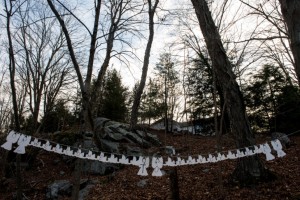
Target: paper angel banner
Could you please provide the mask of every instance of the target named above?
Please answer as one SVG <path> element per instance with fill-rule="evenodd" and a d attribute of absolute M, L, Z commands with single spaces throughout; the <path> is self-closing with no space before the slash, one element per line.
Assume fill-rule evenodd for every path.
<path fill-rule="evenodd" d="M 190 156 L 185 158 L 173 156 L 172 158 L 168 157 L 165 161 L 162 157 L 132 156 L 93 151 L 74 147 L 67 146 L 52 142 L 25 135 L 11 130 L 6 137 L 6 142 L 0 146 L 7 150 L 12 150 L 14 143 L 18 145 L 13 152 L 24 155 L 26 146 L 32 146 L 59 154 L 76 157 L 83 159 L 96 160 L 101 162 L 116 163 L 127 165 L 134 165 L 139 167 L 138 175 L 144 176 L 148 175 L 147 169 L 151 162 L 152 172 L 152 176 L 162 176 L 162 172 L 161 170 L 163 166 L 176 166 L 200 164 L 219 162 L 228 159 L 235 159 L 262 153 L 264 153 L 267 161 L 275 159 L 275 157 L 272 153 L 271 147 L 277 152 L 277 157 L 282 157 L 287 154 L 282 150 L 282 146 L 279 139 L 271 141 L 271 146 L 268 143 L 246 147 L 241 149 L 231 150 L 227 152 L 223 152 L 208 154 L 206 156 L 202 155 L 197 155 L 196 157 Z"/>
<path fill-rule="evenodd" d="M 20 133 L 16 133 L 15 131 L 10 131 L 6 138 L 6 144 L 5 142 L 2 146 L 1 144 L 1 147 L 7 150 L 11 150 L 12 148 L 12 144 L 17 142 L 20 136 Z"/>

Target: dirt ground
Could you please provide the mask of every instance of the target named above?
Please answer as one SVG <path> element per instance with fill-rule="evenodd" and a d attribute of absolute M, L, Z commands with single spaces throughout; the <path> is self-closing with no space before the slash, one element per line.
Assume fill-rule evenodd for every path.
<path fill-rule="evenodd" d="M 231 186 L 228 180 L 236 165 L 236 160 L 227 160 L 215 163 L 200 164 L 177 167 L 180 199 L 252 199 L 291 199 L 295 200 L 300 198 L 300 134 L 289 137 L 293 144 L 291 147 L 284 149 L 286 156 L 282 158 L 277 158 L 271 161 L 266 161 L 264 155 L 260 155 L 262 161 L 268 169 L 276 175 L 276 180 L 247 187 Z M 152 168 L 148 168 L 148 172 L 149 176 L 137 176 L 139 168 L 135 166 L 126 165 L 121 170 L 115 171 L 112 175 L 102 176 L 95 176 L 86 174 L 82 174 L 83 178 L 94 180 L 97 184 L 89 193 L 87 200 L 106 199 L 170 199 L 171 195 L 170 188 L 170 179 L 168 173 L 173 167 L 162 167 L 166 174 L 161 177 L 151 177 Z M 46 199 L 45 195 L 47 186 L 55 180 L 72 180 L 71 165 L 63 161 L 60 155 L 53 153 L 41 150 L 38 155 L 37 159 L 30 169 L 23 168 L 22 173 L 24 193 L 24 199 Z M 203 155 L 216 152 L 218 148 L 226 151 L 234 148 L 234 142 L 230 136 L 222 136 L 221 142 L 217 143 L 217 138 L 213 136 L 209 137 L 186 135 L 174 135 L 155 132 L 161 140 L 167 146 L 174 146 L 178 154 L 183 157 L 191 155 Z M 0 188 L 0 199 L 13 199 L 16 189 L 15 178 L 2 178 Z M 260 144 L 271 140 L 271 137 L 261 136 L 256 136 L 257 143 Z M 58 199 L 70 199 L 70 197 L 65 196 Z M 150 149 L 151 152 L 159 151 L 159 149 Z"/>

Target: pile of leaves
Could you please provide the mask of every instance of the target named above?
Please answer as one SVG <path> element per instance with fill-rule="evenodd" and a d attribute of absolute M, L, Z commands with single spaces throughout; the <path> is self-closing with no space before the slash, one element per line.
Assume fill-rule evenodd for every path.
<path fill-rule="evenodd" d="M 240 187 L 236 185 L 229 184 L 229 178 L 234 169 L 236 164 L 236 160 L 226 160 L 221 162 L 183 166 L 176 167 L 179 187 L 179 193 L 180 199 L 281 199 L 300 199 L 300 136 L 290 136 L 293 145 L 283 150 L 288 154 L 282 158 L 277 158 L 271 161 L 265 161 L 264 155 L 260 155 L 264 165 L 276 175 L 276 180 L 257 184 L 249 187 Z M 82 178 L 91 179 L 96 183 L 86 199 L 88 200 L 105 199 L 171 199 L 170 177 L 169 172 L 175 168 L 170 167 L 162 167 L 165 174 L 161 177 L 155 177 L 151 176 L 152 168 L 148 168 L 148 172 L 149 176 L 137 176 L 139 168 L 135 166 L 127 165 L 123 168 L 107 176 L 98 176 L 87 174 L 82 174 Z M 23 168 L 22 173 L 24 192 L 24 196 L 28 199 L 45 199 L 45 195 L 47 186 L 56 180 L 73 180 L 72 173 L 73 165 L 63 160 L 61 156 L 50 152 L 40 151 L 33 165 L 29 168 Z M 234 140 L 228 135 L 223 136 L 218 142 L 217 136 L 207 137 L 192 135 L 178 135 L 166 134 L 159 132 L 155 132 L 159 137 L 165 146 L 173 146 L 176 150 L 177 155 L 183 156 L 194 155 L 203 155 L 216 152 L 218 150 L 226 151 L 234 148 Z M 12 199 L 16 192 L 16 186 L 14 178 L 3 179 L 2 183 L 0 199 Z M 272 140 L 270 137 L 262 136 L 257 136 L 257 144 Z M 156 152 L 162 152 L 162 150 L 153 148 L 149 150 L 149 155 Z M 70 197 L 65 196 L 60 199 L 70 199 Z"/>

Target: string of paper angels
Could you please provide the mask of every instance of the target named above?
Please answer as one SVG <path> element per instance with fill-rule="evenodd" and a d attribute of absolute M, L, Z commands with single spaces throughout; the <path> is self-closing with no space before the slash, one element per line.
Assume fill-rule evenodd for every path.
<path fill-rule="evenodd" d="M 18 147 L 13 152 L 20 154 L 25 154 L 25 150 L 26 146 L 32 146 L 56 153 L 83 159 L 96 160 L 101 162 L 114 163 L 118 163 L 126 165 L 134 165 L 140 167 L 137 175 L 148 176 L 147 168 L 149 168 L 151 162 L 152 171 L 152 176 L 161 176 L 163 175 L 161 170 L 163 166 L 176 166 L 189 165 L 219 162 L 228 159 L 235 159 L 247 156 L 251 156 L 257 154 L 264 153 L 267 161 L 275 159 L 275 157 L 272 153 L 272 149 L 268 143 L 261 144 L 234 150 L 230 150 L 227 152 L 222 152 L 215 154 L 192 156 L 188 156 L 187 160 L 180 157 L 176 157 L 176 160 L 169 157 L 164 160 L 164 157 L 132 156 L 127 155 L 102 152 L 97 152 L 74 147 L 67 146 L 41 139 L 40 139 L 13 131 L 10 131 L 6 138 L 6 142 L 1 147 L 7 150 L 12 150 L 13 144 L 17 143 Z M 282 150 L 282 146 L 279 139 L 270 141 L 273 148 L 277 153 L 277 157 L 282 157 L 287 154 Z"/>

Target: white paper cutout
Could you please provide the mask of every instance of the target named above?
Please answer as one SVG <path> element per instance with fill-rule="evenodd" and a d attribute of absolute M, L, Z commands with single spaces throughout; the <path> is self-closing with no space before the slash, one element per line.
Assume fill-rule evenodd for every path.
<path fill-rule="evenodd" d="M 161 176 L 163 175 L 161 171 L 161 169 L 163 165 L 163 158 L 161 157 L 152 157 L 152 168 L 154 169 L 152 173 L 152 176 Z"/>
<path fill-rule="evenodd" d="M 210 153 L 207 159 L 207 162 L 216 162 L 217 161 L 215 156 L 212 156 Z"/>
<path fill-rule="evenodd" d="M 187 162 L 187 164 L 192 164 L 190 165 L 196 164 L 196 160 L 190 156 L 189 155 Z"/>
<path fill-rule="evenodd" d="M 68 146 L 64 151 L 63 149 L 63 154 L 67 155 L 68 156 L 74 156 L 73 151 L 74 150 L 70 150 L 72 149 Z"/>
<path fill-rule="evenodd" d="M 219 161 L 225 160 L 226 159 L 224 154 L 218 153 L 218 155 L 216 159 L 217 163 Z"/>
<path fill-rule="evenodd" d="M 167 166 L 176 166 L 175 161 L 174 161 L 169 157 L 168 156 L 167 162 L 164 164 Z"/>
<path fill-rule="evenodd" d="M 89 150 L 88 154 L 86 155 L 86 159 L 87 158 L 91 160 L 96 160 L 96 157 L 94 153 L 93 155 L 93 152 Z"/>
<path fill-rule="evenodd" d="M 16 148 L 15 152 L 21 154 L 25 153 L 25 147 L 29 145 L 44 149 L 48 151 L 52 151 L 59 154 L 64 154 L 70 156 L 74 156 L 87 159 L 113 163 L 132 164 L 140 167 L 138 174 L 144 176 L 148 174 L 147 169 L 149 166 L 149 157 L 145 158 L 141 156 L 138 159 L 134 156 L 130 163 L 127 157 L 123 154 L 120 160 L 114 154 L 110 154 L 110 158 L 106 157 L 102 151 L 98 157 L 93 152 L 89 150 L 88 154 L 83 153 L 80 148 L 74 153 L 69 146 L 65 149 L 62 148 L 60 144 L 58 144 L 53 148 L 49 141 L 42 145 L 40 140 L 36 138 L 32 141 L 30 139 L 34 137 L 24 135 L 13 131 L 12 131 L 7 135 L 6 142 L 0 146 L 7 150 L 12 150 L 12 144 L 17 142 L 19 146 Z M 154 176 L 162 176 L 161 169 L 163 165 L 169 166 L 186 165 L 190 165 L 199 163 L 216 162 L 221 161 L 227 159 L 235 159 L 240 157 L 249 156 L 260 153 L 265 153 L 267 161 L 275 159 L 271 152 L 271 148 L 268 143 L 257 146 L 255 145 L 251 147 L 245 147 L 243 151 L 239 149 L 236 150 L 236 154 L 229 151 L 227 155 L 220 153 L 218 153 L 216 157 L 211 154 L 210 153 L 206 159 L 204 156 L 198 155 L 197 159 L 193 158 L 192 156 L 188 156 L 188 159 L 186 161 L 178 156 L 176 162 L 169 157 L 165 163 L 162 157 L 153 157 L 151 161 L 152 161 L 152 166 L 154 170 L 152 174 Z M 282 145 L 278 139 L 271 142 L 273 148 L 277 153 L 277 157 L 282 157 L 287 154 L 282 150 Z M 253 150 L 248 148 L 254 148 Z"/>
<path fill-rule="evenodd" d="M 19 154 L 23 154 L 27 153 L 25 151 L 25 147 L 28 146 L 31 140 L 31 136 L 27 136 L 22 134 L 19 138 L 18 141 L 17 145 L 18 144 L 19 145 L 14 151 L 14 152 Z"/>
<path fill-rule="evenodd" d="M 245 157 L 245 156 L 244 152 L 241 152 L 238 148 L 236 155 L 237 157 L 242 158 L 240 157 Z"/>
<path fill-rule="evenodd" d="M 206 158 L 201 156 L 202 155 L 198 155 L 197 163 L 201 163 L 199 164 L 203 163 L 207 163 L 207 162 Z"/>
<path fill-rule="evenodd" d="M 35 147 L 42 148 L 41 143 L 36 137 L 34 140 L 30 142 L 30 145 Z"/>
<path fill-rule="evenodd" d="M 279 157 L 283 157 L 287 154 L 282 150 L 282 146 L 281 143 L 277 138 L 276 140 L 272 140 L 271 143 L 273 147 L 273 149 L 277 152 L 277 156 Z"/>
<path fill-rule="evenodd" d="M 97 160 L 101 161 L 102 162 L 107 162 L 107 155 L 106 157 L 102 151 L 98 157 L 97 155 Z"/>
<path fill-rule="evenodd" d="M 263 152 L 266 156 L 266 159 L 267 161 L 272 160 L 275 158 L 271 153 L 271 149 L 269 145 L 267 144 L 269 143 L 265 143 L 263 146 Z"/>
<path fill-rule="evenodd" d="M 85 158 L 84 154 L 79 147 L 78 149 L 75 153 L 74 151 L 74 156 L 80 158 Z"/>
<path fill-rule="evenodd" d="M 258 148 L 255 144 L 254 146 L 254 153 L 259 154 L 259 153 L 263 153 L 263 148 L 264 150 L 263 145 L 260 145 Z"/>
<path fill-rule="evenodd" d="M 229 152 L 228 150 L 227 159 L 235 159 L 236 157 L 237 156 L 230 151 Z"/>
<path fill-rule="evenodd" d="M 185 165 L 186 164 L 184 159 L 182 159 L 179 157 L 177 157 L 176 166 Z"/>
<path fill-rule="evenodd" d="M 245 149 L 246 149 L 245 154 L 247 156 L 251 156 L 255 154 L 252 149 L 251 151 L 247 146 Z"/>
<path fill-rule="evenodd" d="M 52 146 L 48 140 L 46 143 L 42 145 L 42 148 L 48 151 L 52 151 Z"/>
<path fill-rule="evenodd" d="M 112 154 L 111 155 L 108 159 L 108 162 L 111 163 L 118 163 L 118 158 L 116 157 Z"/>
<path fill-rule="evenodd" d="M 63 149 L 61 147 L 58 143 L 56 146 L 52 148 L 52 151 L 58 153 L 58 154 L 62 154 Z"/>
<path fill-rule="evenodd" d="M 140 167 L 139 172 L 138 170 L 138 175 L 143 176 L 147 176 L 148 174 L 147 169 L 149 166 L 149 157 L 145 158 L 146 157 L 140 157 L 138 166 Z"/>
<path fill-rule="evenodd" d="M 7 150 L 11 150 L 12 148 L 12 144 L 17 142 L 20 136 L 20 134 L 12 130 L 13 131 L 10 131 L 6 138 L 6 142 L 5 143 L 1 145 L 1 147 Z"/>
<path fill-rule="evenodd" d="M 134 165 L 139 166 L 140 163 L 138 161 L 136 156 L 133 156 L 133 158 L 130 162 L 130 164 Z"/>
<path fill-rule="evenodd" d="M 129 162 L 128 158 L 125 157 L 125 155 L 122 155 L 121 159 L 119 159 L 119 163 L 124 164 L 129 164 Z"/>

